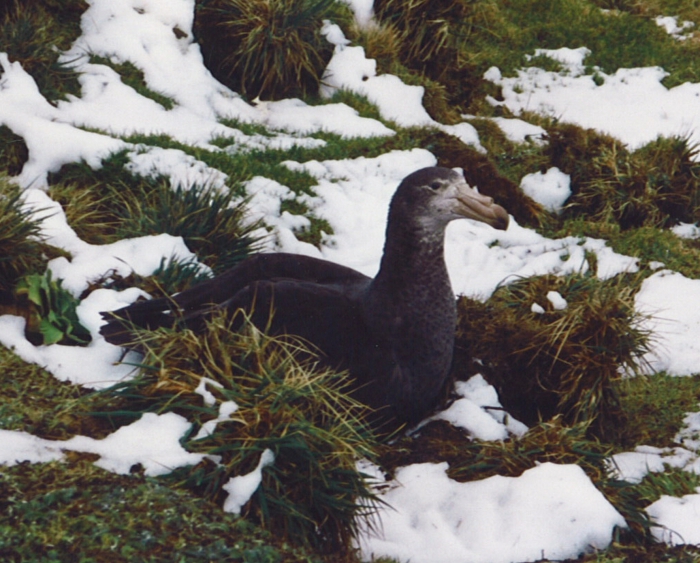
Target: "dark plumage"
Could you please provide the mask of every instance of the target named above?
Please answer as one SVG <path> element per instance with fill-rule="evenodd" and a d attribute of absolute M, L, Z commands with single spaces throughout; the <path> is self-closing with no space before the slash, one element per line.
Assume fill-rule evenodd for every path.
<path fill-rule="evenodd" d="M 100 329 L 105 338 L 113 344 L 126 345 L 130 342 L 129 327 L 131 323 L 140 327 L 153 328 L 181 323 L 195 330 L 203 329 L 205 318 L 215 310 L 253 309 L 253 322 L 261 327 L 268 325 L 270 311 L 274 309 L 270 331 L 299 335 L 320 349 L 330 366 L 349 370 L 357 384 L 355 396 L 370 406 L 381 410 L 382 417 L 398 423 L 416 423 L 434 407 L 449 371 L 453 354 L 456 304 L 444 260 L 444 234 L 447 224 L 454 219 L 469 218 L 484 222 L 498 229 L 507 229 L 508 215 L 504 209 L 468 186 L 461 175 L 449 169 L 434 167 L 420 170 L 407 176 L 398 187 L 390 205 L 384 251 L 378 275 L 372 279 L 354 270 L 329 262 L 304 256 L 280 253 L 255 255 L 225 273 L 170 298 L 139 302 L 102 316 L 109 321 Z"/>

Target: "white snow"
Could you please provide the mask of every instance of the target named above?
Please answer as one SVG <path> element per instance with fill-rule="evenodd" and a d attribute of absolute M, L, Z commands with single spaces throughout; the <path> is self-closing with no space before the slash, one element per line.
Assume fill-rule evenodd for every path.
<path fill-rule="evenodd" d="M 94 464 L 117 474 L 128 474 L 134 466 L 141 465 L 146 475 L 153 476 L 166 474 L 181 466 L 194 465 L 203 459 L 203 454 L 194 454 L 183 449 L 179 441 L 192 425 L 184 418 L 174 413 L 167 413 L 160 415 L 153 413 L 145 413 L 140 419 L 130 425 L 124 426 L 105 438 L 95 439 L 84 436 L 77 436 L 65 441 L 44 440 L 23 432 L 0 430 L 0 463 L 11 466 L 20 461 L 42 462 L 63 459 L 63 450 L 97 454 L 101 457 Z"/>
<path fill-rule="evenodd" d="M 700 494 L 690 494 L 680 498 L 664 495 L 646 509 L 651 519 L 659 525 L 651 528 L 654 539 L 671 545 L 688 544 L 700 545 L 700 527 L 698 523 L 700 516 Z"/>
<path fill-rule="evenodd" d="M 396 127 L 427 126 L 447 132 L 458 141 L 483 150 L 469 116 L 451 127 L 435 121 L 423 107 L 423 88 L 405 84 L 396 76 L 377 73 L 376 63 L 329 21 L 323 31 L 336 49 L 324 76 L 322 95 L 328 98 L 341 88 L 363 96 L 376 105 L 382 120 L 364 118 L 346 104 L 330 103 L 312 106 L 298 99 L 248 102 L 216 81 L 203 65 L 201 53 L 192 35 L 193 0 L 91 0 L 82 20 L 83 34 L 62 57 L 80 71 L 81 95 L 51 104 L 41 95 L 32 77 L 0 52 L 0 122 L 25 140 L 30 158 L 15 180 L 24 190 L 24 204 L 42 219 L 42 237 L 70 255 L 50 261 L 51 273 L 78 297 L 93 281 L 110 275 L 151 274 L 164 259 L 196 260 L 181 238 L 164 234 L 101 245 L 87 244 L 71 228 L 61 207 L 47 196 L 48 175 L 64 165 L 83 161 L 95 169 L 115 151 L 127 151 L 130 171 L 143 176 L 163 175 L 177 188 L 200 184 L 226 190 L 227 175 L 179 150 L 158 148 L 124 138 L 134 135 L 163 135 L 214 153 L 324 146 L 313 134 L 322 131 L 348 137 L 393 136 Z M 392 506 L 379 513 L 381 535 L 363 534 L 359 543 L 366 561 L 386 554 L 402 561 L 508 562 L 577 557 L 579 553 L 609 545 L 614 528 L 626 524 L 579 467 L 545 463 L 515 477 L 497 476 L 468 484 L 449 479 L 446 464 L 420 464 L 401 468 L 393 481 L 381 483 L 378 494 Z M 436 162 L 435 156 L 423 148 L 366 158 L 285 163 L 291 170 L 304 170 L 316 178 L 315 196 L 299 196 L 277 181 L 258 176 L 245 184 L 252 219 L 261 219 L 270 231 L 266 248 L 327 258 L 374 276 L 381 256 L 387 207 L 395 188 L 408 173 Z M 530 67 L 509 78 L 493 67 L 485 76 L 503 89 L 504 104 L 515 116 L 529 110 L 610 133 L 633 149 L 662 135 L 688 135 L 692 143 L 700 141 L 700 84 L 685 84 L 669 89 L 660 82 L 667 74 L 660 67 L 621 69 L 609 74 L 586 75 L 587 47 L 533 51 L 561 63 L 561 73 Z M 579 237 L 548 239 L 514 221 L 504 233 L 467 220 L 452 223 L 446 235 L 446 261 L 455 292 L 486 300 L 500 285 L 519 278 L 545 274 L 564 275 L 588 271 L 587 253 L 596 254 L 599 279 L 639 270 L 638 260 L 615 253 L 604 240 Z M 139 463 L 150 476 L 200 461 L 203 456 L 185 451 L 179 441 L 192 427 L 181 415 L 152 413 L 100 440 L 81 436 L 59 443 L 23 433 L 0 430 L 0 464 L 61 460 L 66 450 L 97 453 L 99 466 L 123 474 Z M 28 362 L 43 366 L 60 380 L 99 389 L 132 376 L 135 355 L 118 364 L 122 351 L 99 336 L 100 311 L 115 310 L 144 294 L 133 287 L 121 292 L 99 288 L 82 300 L 77 314 L 94 339 L 88 347 L 35 346 L 24 337 L 24 318 L 0 315 L 0 342 Z M 654 337 L 647 360 L 651 371 L 686 376 L 700 372 L 700 282 L 664 269 L 645 280 L 634 306 L 649 317 L 642 324 Z M 502 410 L 495 390 L 479 375 L 455 387 L 456 401 L 437 417 L 466 430 L 474 440 L 502 440 L 525 434 L 527 428 Z M 610 462 L 618 478 L 638 483 L 649 472 L 672 467 L 700 473 L 700 413 L 688 413 L 674 445 L 664 448 L 642 447 L 615 455 Z M 700 494 L 676 499 L 665 497 L 648 507 L 659 541 L 700 543 Z M 523 191 L 556 214 L 570 195 L 568 177 L 555 168 L 522 178 Z M 265 450 L 255 471 L 229 480 L 225 509 L 238 513 L 259 485 L 264 467 L 275 461 L 273 453 Z M 107 65 L 90 63 L 87 52 L 120 63 L 129 62 L 142 71 L 149 89 L 171 99 L 172 110 L 134 91 Z M 308 218 L 281 211 L 281 201 L 296 198 L 334 227 L 318 248 L 297 239 L 298 232 L 309 225 Z M 217 417 L 202 426 L 197 437 L 202 438 L 236 413 L 233 401 L 217 401 L 216 383 L 203 379 L 197 390 L 206 406 L 219 408 Z M 546 143 L 544 130 L 521 119 L 492 118 L 512 143 Z M 372 1 L 347 0 L 360 27 L 372 26 Z M 656 22 L 680 40 L 688 36 L 691 26 L 665 16 Z M 552 291 L 546 303 L 532 303 L 533 313 L 566 306 L 566 297 Z M 264 125 L 270 135 L 242 133 L 234 123 Z M 700 238 L 698 225 L 682 225 L 673 229 L 678 236 Z M 211 143 L 223 137 L 231 143 L 224 150 Z M 380 470 L 368 471 L 381 481 Z"/>
<path fill-rule="evenodd" d="M 532 142 L 536 144 L 544 144 L 544 139 L 546 136 L 546 132 L 542 127 L 534 125 L 520 119 L 512 118 L 495 117 L 490 119 L 496 123 L 503 132 L 509 141 L 519 143 Z M 474 117 L 465 115 L 464 117 Z"/>
<path fill-rule="evenodd" d="M 244 504 L 247 503 L 262 481 L 262 470 L 273 463 L 275 459 L 274 453 L 270 449 L 265 449 L 261 455 L 259 462 L 255 469 L 247 474 L 233 477 L 222 487 L 228 494 L 223 507 L 224 511 L 239 514 Z"/>
<path fill-rule="evenodd" d="M 700 359 L 700 299 L 692 297 L 700 293 L 700 280 L 689 279 L 678 273 L 667 270 L 661 270 L 644 281 L 640 290 L 635 297 L 635 309 L 648 316 L 641 324 L 641 329 L 650 330 L 654 338 L 652 350 L 643 358 L 648 364 L 651 373 L 665 371 L 673 375 L 690 375 L 699 372 Z"/>
<path fill-rule="evenodd" d="M 193 440 L 201 439 L 211 435 L 215 432 L 217 426 L 220 422 L 224 422 L 231 419 L 231 415 L 235 413 L 238 409 L 238 405 L 233 401 L 222 401 L 219 407 L 219 412 L 217 417 L 204 423 Z M 215 404 L 207 402 L 214 399 L 210 392 L 206 391 L 209 395 L 203 394 L 206 404 Z M 194 391 L 199 393 L 200 386 Z"/>
<path fill-rule="evenodd" d="M 34 463 L 42 463 L 59 460 L 63 460 L 64 455 L 60 447 L 57 443 L 42 439 L 38 437 L 25 432 L 4 430 L 0 430 L 0 444 L 2 444 L 2 448 L 0 448 L 0 464 L 10 466 L 27 461 Z"/>
<path fill-rule="evenodd" d="M 544 173 L 538 172 L 526 175 L 522 178 L 520 186 L 524 193 L 548 210 L 556 213 L 560 213 L 564 204 L 571 194 L 570 185 L 570 177 L 562 172 L 556 167 L 552 167 Z"/>
<path fill-rule="evenodd" d="M 579 75 L 583 73 L 585 68 L 584 63 L 586 57 L 592 53 L 587 47 L 581 47 L 574 49 L 565 47 L 558 49 L 535 49 L 534 56 L 544 56 L 560 63 L 567 73 L 573 75 Z M 527 59 L 532 60 L 533 56 L 526 56 Z"/>
<path fill-rule="evenodd" d="M 691 21 L 684 21 L 679 25 L 677 16 L 657 16 L 654 20 L 658 26 L 663 28 L 670 35 L 679 40 L 683 41 L 692 37 L 692 33 L 686 33 L 695 27 L 695 23 Z"/>
<path fill-rule="evenodd" d="M 519 70 L 516 77 L 505 77 L 493 66 L 484 77 L 502 87 L 504 101 L 489 99 L 492 104 L 505 106 L 517 115 L 525 111 L 547 114 L 565 122 L 574 123 L 610 134 L 620 139 L 632 148 L 636 148 L 661 136 L 689 135 L 692 142 L 700 140 L 700 105 L 697 101 L 700 96 L 700 84 L 687 83 L 668 89 L 660 82 L 668 74 L 659 67 L 620 69 L 611 75 L 598 71 L 596 75 L 583 75 L 582 61 L 571 60 L 569 52 L 560 58 L 570 63 L 565 73 L 547 71 L 535 67 Z M 541 53 L 554 58 L 554 52 Z"/>
<path fill-rule="evenodd" d="M 548 292 L 546 296 L 547 300 L 551 303 L 554 310 L 563 310 L 567 308 L 567 303 L 563 296 L 558 292 L 553 290 Z"/>
<path fill-rule="evenodd" d="M 191 425 L 185 418 L 174 413 L 167 413 L 160 415 L 145 412 L 139 420 L 127 426 L 123 426 L 104 439 L 98 440 L 83 436 L 77 436 L 65 442 L 64 449 L 98 454 L 102 457 L 94 464 L 107 470 L 121 474 L 128 474 L 132 467 L 138 464 L 142 466 L 146 475 L 156 476 L 172 472 L 175 468 L 187 465 L 195 465 L 203 459 L 205 455 L 188 452 L 181 446 L 180 440 L 189 429 Z"/>
<path fill-rule="evenodd" d="M 505 411 L 500 403 L 495 388 L 487 383 L 482 375 L 475 375 L 465 382 L 460 381 L 455 383 L 455 392 L 460 397 L 456 400 L 445 410 L 433 416 L 428 420 L 445 420 L 455 426 L 463 429 L 475 439 L 488 441 L 503 440 L 511 436 L 523 436 L 527 431 L 527 427 L 512 417 Z"/>
<path fill-rule="evenodd" d="M 414 563 L 499 563 L 574 558 L 593 549 L 606 547 L 611 540 L 613 528 L 626 526 L 624 519 L 593 485 L 579 466 L 545 463 L 526 471 L 519 478 L 495 476 L 479 481 L 459 483 L 447 477 L 447 463 L 432 464 L 424 463 L 401 468 L 390 488 L 379 497 L 391 507 L 381 510 L 381 528 L 378 533 L 367 532 L 359 539 L 363 556 L 384 556 Z"/>

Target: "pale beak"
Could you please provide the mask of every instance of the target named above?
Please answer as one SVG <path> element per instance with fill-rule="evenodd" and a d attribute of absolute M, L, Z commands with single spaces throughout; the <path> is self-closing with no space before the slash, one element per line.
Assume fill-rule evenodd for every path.
<path fill-rule="evenodd" d="M 458 187 L 456 212 L 461 216 L 483 222 L 498 230 L 506 230 L 509 223 L 509 216 L 506 210 L 499 205 L 495 204 L 492 198 L 479 193 L 464 182 Z"/>

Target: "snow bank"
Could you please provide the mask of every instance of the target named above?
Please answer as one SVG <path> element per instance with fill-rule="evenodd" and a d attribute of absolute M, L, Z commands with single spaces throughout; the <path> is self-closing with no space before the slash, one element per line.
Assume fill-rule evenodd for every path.
<path fill-rule="evenodd" d="M 508 563 L 515 561 L 537 561 L 543 558 L 556 559 L 576 558 L 581 553 L 604 548 L 610 543 L 614 527 L 626 527 L 624 519 L 594 486 L 579 466 L 545 463 L 526 471 L 518 478 L 496 476 L 462 484 L 448 478 L 446 463 L 432 464 L 414 464 L 397 470 L 395 482 L 389 483 L 389 489 L 379 497 L 391 507 L 380 510 L 381 526 L 378 533 L 364 532 L 359 542 L 364 560 L 384 556 L 414 563 Z"/>
<path fill-rule="evenodd" d="M 493 67 L 486 72 L 485 78 L 502 87 L 503 101 L 488 98 L 491 104 L 505 106 L 516 115 L 526 111 L 549 115 L 563 121 L 594 129 L 617 137 L 632 148 L 636 148 L 661 136 L 689 135 L 692 143 L 700 141 L 700 106 L 696 103 L 700 94 L 700 84 L 687 83 L 668 89 L 661 82 L 668 74 L 659 67 L 620 69 L 611 75 L 598 71 L 595 76 L 583 74 L 583 51 L 560 49 L 555 51 L 537 50 L 541 54 L 567 63 L 566 72 L 553 72 L 534 67 L 518 70 L 515 77 L 504 77 L 498 68 Z M 578 56 L 570 57 L 576 51 Z"/>

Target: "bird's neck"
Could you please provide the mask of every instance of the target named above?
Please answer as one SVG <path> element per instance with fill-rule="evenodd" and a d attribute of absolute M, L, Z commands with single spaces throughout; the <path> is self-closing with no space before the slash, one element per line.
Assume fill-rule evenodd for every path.
<path fill-rule="evenodd" d="M 386 241 L 379 271 L 375 279 L 375 285 L 395 291 L 401 291 L 408 287 L 419 287 L 428 283 L 432 288 L 442 290 L 450 284 L 444 259 L 444 244 L 445 226 L 423 225 L 418 222 L 391 221 L 391 216 L 387 228 Z"/>

